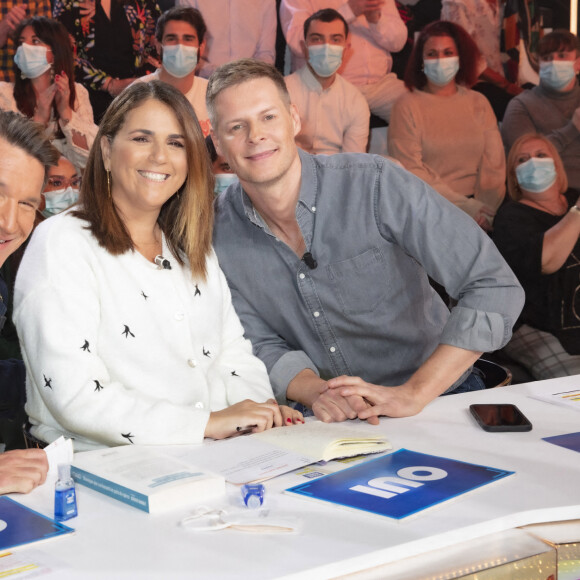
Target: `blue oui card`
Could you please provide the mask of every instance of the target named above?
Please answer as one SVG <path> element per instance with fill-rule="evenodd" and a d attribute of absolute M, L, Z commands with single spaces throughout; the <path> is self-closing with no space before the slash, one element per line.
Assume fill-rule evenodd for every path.
<path fill-rule="evenodd" d="M 289 488 L 286 492 L 365 511 L 399 520 L 477 488 L 510 475 L 514 472 L 473 464 L 446 458 L 401 449 L 395 452 L 327 476 Z"/>

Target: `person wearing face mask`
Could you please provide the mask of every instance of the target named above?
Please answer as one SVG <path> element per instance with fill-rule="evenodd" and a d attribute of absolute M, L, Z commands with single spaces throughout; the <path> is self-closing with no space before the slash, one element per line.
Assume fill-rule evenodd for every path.
<path fill-rule="evenodd" d="M 211 128 L 205 102 L 205 98 L 208 81 L 196 75 L 198 64 L 205 48 L 206 25 L 201 14 L 197 9 L 189 7 L 174 7 L 163 13 L 157 21 L 156 32 L 156 38 L 157 48 L 162 58 L 162 66 L 153 73 L 139 78 L 136 82 L 149 82 L 153 80 L 160 80 L 177 88 L 191 103 L 202 129 L 204 136 L 209 135 Z"/>
<path fill-rule="evenodd" d="M 48 218 L 65 210 L 77 203 L 79 196 L 79 192 L 81 181 L 81 177 L 74 166 L 65 157 L 61 156 L 58 161 L 57 165 L 49 168 L 47 181 L 42 193 L 42 201 L 38 211 L 39 211 L 43 218 Z"/>
<path fill-rule="evenodd" d="M 238 182 L 237 176 L 232 170 L 225 158 L 217 153 L 212 137 L 209 134 L 205 139 L 206 147 L 208 151 L 211 163 L 212 171 L 214 175 L 214 193 L 216 196 L 223 192 L 231 185 Z"/>
<path fill-rule="evenodd" d="M 324 9 L 315 13 L 305 21 L 302 48 L 307 64 L 285 79 L 292 103 L 297 107 L 301 122 L 301 131 L 296 137 L 296 143 L 301 149 L 314 154 L 329 154 L 345 152 L 365 152 L 368 144 L 370 111 L 366 100 L 357 88 L 342 77 L 338 72 L 343 62 L 344 52 L 349 50 L 348 37 L 348 24 L 339 12 L 333 9 Z"/>
<path fill-rule="evenodd" d="M 43 17 L 34 17 L 22 22 L 15 35 L 18 45 L 14 60 L 15 83 L 0 83 L 0 109 L 18 112 L 41 124 L 45 128 L 47 137 L 60 153 L 65 156 L 79 169 L 84 169 L 97 128 L 93 121 L 93 113 L 87 91 L 83 86 L 74 82 L 74 62 L 72 48 L 68 34 L 63 25 L 55 20 Z"/>
<path fill-rule="evenodd" d="M 415 45 L 406 69 L 405 84 L 411 90 L 395 103 L 388 133 L 388 153 L 402 163 L 404 167 L 428 183 L 439 193 L 471 216 L 486 232 L 491 229 L 494 216 L 505 195 L 505 158 L 501 138 L 493 110 L 485 97 L 469 88 L 477 79 L 477 63 L 479 52 L 472 39 L 461 26 L 446 21 L 437 21 L 424 28 Z"/>
<path fill-rule="evenodd" d="M 553 144 L 561 157 L 566 171 L 570 186 L 580 190 L 580 88 L 578 84 L 577 75 L 580 70 L 580 42 L 576 36 L 565 30 L 557 30 L 543 37 L 538 43 L 539 71 L 540 81 L 539 85 L 513 99 L 506 110 L 501 130 L 506 151 L 510 150 L 516 140 L 522 135 L 532 132 L 536 132 L 546 136 Z"/>
<path fill-rule="evenodd" d="M 580 192 L 570 188 L 563 163 L 552 142 L 545 136 L 533 133 L 519 137 L 510 150 L 507 163 L 508 192 L 511 200 L 499 209 L 494 225 L 493 240 L 524 288 L 526 297 L 525 304 L 512 339 L 504 348 L 504 352 L 528 369 L 534 378 L 538 380 L 580 374 L 580 328 L 576 295 L 580 270 Z"/>

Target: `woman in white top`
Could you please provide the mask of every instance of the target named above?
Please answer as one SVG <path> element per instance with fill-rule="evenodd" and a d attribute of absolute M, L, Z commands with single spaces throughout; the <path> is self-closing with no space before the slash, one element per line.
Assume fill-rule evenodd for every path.
<path fill-rule="evenodd" d="M 34 17 L 22 22 L 15 34 L 18 46 L 14 59 L 15 83 L 0 82 L 0 109 L 19 112 L 44 126 L 48 137 L 56 148 L 80 170 L 85 167 L 89 151 L 98 129 L 93 120 L 93 113 L 86 88 L 74 81 L 74 62 L 71 42 L 66 28 L 58 21 L 44 17 Z"/>
<path fill-rule="evenodd" d="M 181 444 L 201 442 L 204 437 L 225 438 L 243 430 L 259 431 L 278 425 L 301 421 L 301 414 L 275 404 L 265 367 L 253 354 L 230 300 L 230 293 L 211 246 L 213 181 L 201 129 L 186 98 L 170 85 L 156 81 L 131 85 L 111 104 L 102 121 L 83 176 L 79 207 L 49 219 L 37 228 L 21 264 L 15 290 L 14 320 L 19 331 L 27 373 L 27 409 L 34 436 L 50 443 L 61 434 L 74 437 L 76 449 L 123 444 Z"/>

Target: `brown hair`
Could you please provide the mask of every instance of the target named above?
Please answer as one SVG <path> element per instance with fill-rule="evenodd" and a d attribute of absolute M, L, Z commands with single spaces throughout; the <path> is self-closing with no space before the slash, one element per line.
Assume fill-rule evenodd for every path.
<path fill-rule="evenodd" d="M 283 76 L 276 68 L 271 65 L 255 59 L 247 58 L 233 61 L 218 67 L 211 76 L 207 87 L 206 98 L 206 104 L 211 123 L 214 129 L 217 129 L 217 122 L 215 106 L 215 102 L 219 94 L 223 91 L 231 87 L 260 78 L 268 78 L 275 84 L 283 101 L 289 109 L 291 103 L 289 94 Z"/>
<path fill-rule="evenodd" d="M 188 260 L 193 274 L 204 279 L 206 275 L 206 258 L 210 251 L 213 222 L 213 176 L 202 132 L 192 107 L 188 100 L 178 90 L 158 80 L 147 83 L 136 83 L 127 88 L 111 103 L 104 116 L 89 155 L 80 190 L 80 208 L 72 212 L 75 216 L 89 222 L 88 228 L 102 247 L 115 256 L 135 249 L 135 245 L 109 194 L 101 141 L 103 137 L 112 142 L 123 125 L 129 113 L 149 100 L 157 100 L 172 110 L 183 132 L 188 166 L 188 175 L 183 185 L 161 208 L 157 222 L 164 234 L 168 245 L 175 258 L 182 264 Z"/>
<path fill-rule="evenodd" d="M 48 176 L 49 167 L 57 165 L 60 154 L 45 136 L 44 129 L 40 124 L 34 122 L 18 113 L 10 111 L 0 111 L 0 138 L 4 140 L 11 145 L 20 149 L 38 161 L 44 166 L 45 172 L 45 184 Z M 22 168 L 24 177 L 26 168 Z"/>
<path fill-rule="evenodd" d="M 535 133 L 529 133 L 519 137 L 514 143 L 510 149 L 507 161 L 507 185 L 508 193 L 512 200 L 519 201 L 522 197 L 522 192 L 518 183 L 516 174 L 517 160 L 520 148 L 526 143 L 533 140 L 538 140 L 543 142 L 554 161 L 557 177 L 558 188 L 560 193 L 564 193 L 568 188 L 568 178 L 562 160 L 555 147 L 549 139 L 543 135 Z"/>
<path fill-rule="evenodd" d="M 580 41 L 576 36 L 567 30 L 556 30 L 542 37 L 538 44 L 538 54 L 539 58 L 543 58 L 554 52 L 563 51 L 576 51 L 577 56 L 580 56 Z"/>
<path fill-rule="evenodd" d="M 480 56 L 480 52 L 472 38 L 464 28 L 452 22 L 440 20 L 427 25 L 421 32 L 409 58 L 406 69 L 404 79 L 405 85 L 409 90 L 418 89 L 423 89 L 428 82 L 423 70 L 423 52 L 425 44 L 429 38 L 446 36 L 453 39 L 459 56 L 459 70 L 456 76 L 456 82 L 469 88 L 477 82 L 477 64 Z"/>

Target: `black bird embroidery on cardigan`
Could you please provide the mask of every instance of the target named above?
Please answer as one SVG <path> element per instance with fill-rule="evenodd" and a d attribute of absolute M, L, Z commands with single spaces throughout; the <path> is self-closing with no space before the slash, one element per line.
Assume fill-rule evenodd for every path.
<path fill-rule="evenodd" d="M 47 378 L 43 373 L 43 376 L 45 384 L 44 386 L 50 388 L 52 391 L 52 387 L 51 383 L 52 379 Z"/>
<path fill-rule="evenodd" d="M 236 373 L 235 369 L 234 371 L 231 372 L 231 376 L 238 377 L 240 376 Z"/>
<path fill-rule="evenodd" d="M 85 340 L 84 344 L 80 347 L 82 350 L 90 353 L 91 352 L 89 347 L 89 343 L 85 338 Z"/>
<path fill-rule="evenodd" d="M 142 290 L 141 292 L 141 296 L 146 300 L 148 299 L 148 295 L 146 295 Z"/>
<path fill-rule="evenodd" d="M 132 444 L 134 444 L 133 440 L 131 439 L 135 436 L 129 432 L 130 433 L 122 434 L 121 434 L 123 438 L 125 438 Z"/>
<path fill-rule="evenodd" d="M 194 297 L 197 296 L 201 296 L 201 292 L 197 284 L 195 284 L 195 288 Z"/>
<path fill-rule="evenodd" d="M 136 336 L 132 333 L 127 325 L 124 325 L 124 331 L 121 333 L 124 334 L 127 339 L 130 334 L 133 338 L 134 337 Z"/>
<path fill-rule="evenodd" d="M 98 391 L 97 392 L 103 389 L 103 387 L 99 382 L 98 380 L 94 380 L 94 381 L 96 385 L 94 391 Z"/>
<path fill-rule="evenodd" d="M 205 349 L 202 345 L 202 349 L 203 355 L 209 358 L 211 358 L 211 354 L 209 350 L 205 350 Z"/>

